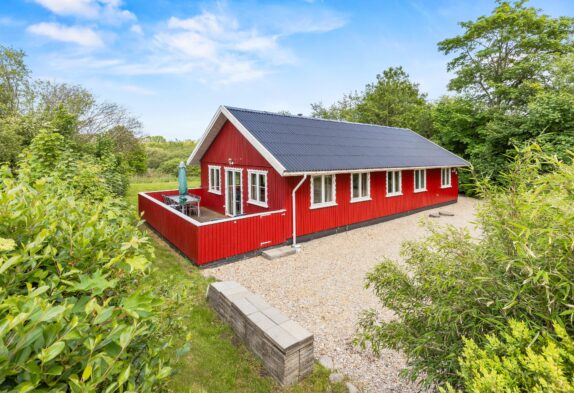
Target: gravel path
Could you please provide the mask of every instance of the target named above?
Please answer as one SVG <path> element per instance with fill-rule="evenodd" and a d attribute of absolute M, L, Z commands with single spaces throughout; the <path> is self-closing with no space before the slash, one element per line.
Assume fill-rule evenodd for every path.
<path fill-rule="evenodd" d="M 379 308 L 376 298 L 372 292 L 364 288 L 364 277 L 384 256 L 400 261 L 399 253 L 401 241 L 424 238 L 426 231 L 418 223 L 432 212 L 447 211 L 454 213 L 453 217 L 428 218 L 440 224 L 472 227 L 477 200 L 459 196 L 459 203 L 434 210 L 430 210 L 382 223 L 302 243 L 300 253 L 272 261 L 257 257 L 202 271 L 204 275 L 213 276 L 220 280 L 235 280 L 250 290 L 263 296 L 268 302 L 315 334 L 315 357 L 327 355 L 333 358 L 337 369 L 348 376 L 363 392 L 409 392 L 416 390 L 415 386 L 400 378 L 398 374 L 405 364 L 402 354 L 388 349 L 378 358 L 349 344 L 356 329 L 357 316 L 363 310 L 369 308 Z M 381 310 L 383 318 L 393 318 L 390 310 Z"/>

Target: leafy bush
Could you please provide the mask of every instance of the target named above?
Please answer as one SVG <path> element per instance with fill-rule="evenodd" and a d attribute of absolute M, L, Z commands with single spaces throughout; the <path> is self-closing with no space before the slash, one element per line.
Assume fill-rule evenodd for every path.
<path fill-rule="evenodd" d="M 185 164 L 185 161 L 174 158 L 164 162 L 159 166 L 158 170 L 162 173 L 177 176 L 178 172 L 179 164 L 183 161 Z M 199 166 L 195 165 L 186 166 L 187 174 L 189 176 L 199 176 Z"/>
<path fill-rule="evenodd" d="M 559 324 L 553 325 L 558 339 L 545 332 L 541 335 L 537 334 L 523 322 L 510 321 L 508 331 L 503 331 L 500 336 L 488 335 L 481 346 L 474 341 L 465 339 L 465 346 L 460 360 L 461 370 L 460 374 L 462 378 L 465 391 L 480 393 L 495 392 L 556 392 L 569 393 L 574 392 L 574 342 L 563 327 Z M 446 391 L 453 393 L 454 389 L 450 386 Z"/>
<path fill-rule="evenodd" d="M 173 158 L 168 160 L 161 163 L 158 168 L 159 171 L 165 174 L 172 174 L 176 176 L 177 176 L 178 172 L 178 168 L 181 161 L 183 161 L 178 158 Z"/>
<path fill-rule="evenodd" d="M 33 180 L 15 179 L 5 167 L 0 175 L 0 391 L 36 391 L 108 392 L 121 391 L 149 392 L 161 386 L 161 381 L 170 374 L 170 367 L 165 367 L 155 335 L 157 321 L 153 319 L 159 302 L 152 294 L 134 291 L 135 286 L 148 267 L 152 251 L 147 238 L 136 229 L 137 220 L 128 213 L 125 202 L 109 196 L 98 202 L 69 192 L 70 187 L 55 177 Z M 35 160 L 49 163 L 62 154 L 57 144 L 50 144 L 44 156 Z"/>
<path fill-rule="evenodd" d="M 502 185 L 493 185 L 486 181 L 481 184 L 481 195 L 485 198 L 478 210 L 477 223 L 481 236 L 477 239 L 472 237 L 467 230 L 450 227 L 443 231 L 432 228 L 430 236 L 426 240 L 404 243 L 402 252 L 408 270 L 400 269 L 393 260 L 385 260 L 367 276 L 367 286 L 373 288 L 382 305 L 397 314 L 397 319 L 390 322 L 380 321 L 375 311 L 369 311 L 361 318 L 358 342 L 364 346 L 370 345 L 377 352 L 384 347 L 400 350 L 406 354 L 409 368 L 403 374 L 413 379 L 421 378 L 426 385 L 450 382 L 456 387 L 461 381 L 458 372 L 458 357 L 462 354 L 464 345 L 462 337 L 467 337 L 482 345 L 486 334 L 496 333 L 504 329 L 509 319 L 523 320 L 534 331 L 545 331 L 556 319 L 567 318 L 566 329 L 569 335 L 574 332 L 572 303 L 574 283 L 574 255 L 572 247 L 574 236 L 574 165 L 561 163 L 553 158 L 541 155 L 536 145 L 518 153 L 509 173 L 501 176 Z"/>
<path fill-rule="evenodd" d="M 148 158 L 148 168 L 151 170 L 157 169 L 159 172 L 167 174 L 177 173 L 177 167 L 181 161 L 185 162 L 194 148 L 196 143 L 195 141 L 166 141 L 162 136 L 152 136 L 146 138 L 144 144 L 146 154 Z M 188 171 L 199 173 L 199 169 L 188 168 Z"/>
<path fill-rule="evenodd" d="M 20 176 L 28 182 L 32 182 L 38 179 L 47 177 L 63 181 L 60 186 L 65 194 L 72 193 L 93 199 L 101 200 L 111 193 L 118 195 L 124 195 L 128 186 L 128 178 L 125 168 L 115 155 L 104 146 L 99 148 L 97 155 L 77 152 L 72 144 L 62 135 L 48 129 L 42 129 L 33 140 L 29 148 L 23 156 L 20 169 Z"/>

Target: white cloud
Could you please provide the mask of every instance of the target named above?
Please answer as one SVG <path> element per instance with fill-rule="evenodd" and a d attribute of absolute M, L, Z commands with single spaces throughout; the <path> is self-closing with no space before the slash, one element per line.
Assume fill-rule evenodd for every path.
<path fill-rule="evenodd" d="M 242 27 L 237 18 L 224 10 L 220 9 L 216 12 L 204 11 L 198 15 L 185 19 L 171 17 L 167 22 L 167 28 L 154 35 L 155 50 L 163 53 L 161 57 L 170 59 L 169 64 L 157 65 L 156 71 L 183 73 L 200 73 L 204 79 L 213 80 L 223 84 L 260 78 L 270 72 L 270 66 L 294 63 L 295 59 L 290 50 L 282 47 L 278 44 L 279 35 L 273 32 L 263 33 L 259 31 L 254 27 L 246 28 Z M 131 67 L 132 73 L 136 70 Z"/>
<path fill-rule="evenodd" d="M 127 10 L 121 8 L 123 4 L 121 0 L 35 0 L 35 2 L 46 8 L 56 15 L 67 16 L 73 16 L 85 19 L 96 20 L 107 23 L 120 23 L 137 19 L 133 13 Z"/>
<path fill-rule="evenodd" d="M 87 47 L 99 47 L 103 46 L 103 42 L 99 34 L 89 28 L 73 26 L 70 27 L 61 25 L 57 23 L 50 23 L 44 22 L 28 26 L 27 31 L 34 34 L 47 37 L 53 40 L 73 43 Z"/>
<path fill-rule="evenodd" d="M 258 7 L 251 14 L 235 10 L 229 10 L 226 5 L 217 4 L 217 8 L 203 11 L 188 18 L 171 17 L 156 29 L 151 39 L 143 44 L 130 47 L 130 56 L 138 61 L 95 61 L 93 66 L 86 62 L 86 67 L 97 68 L 102 72 L 117 75 L 128 75 L 132 76 L 169 74 L 190 76 L 196 80 L 212 84 L 226 84 L 258 79 L 276 71 L 278 67 L 295 64 L 299 61 L 292 50 L 283 42 L 284 38 L 296 34 L 320 33 L 338 28 L 345 24 L 346 20 L 332 13 L 313 10 L 311 15 L 307 15 L 309 10 L 293 12 L 287 18 L 280 21 L 276 16 L 281 14 L 285 7 L 265 8 Z M 78 61 L 71 58 L 58 62 L 63 69 Z M 135 23 L 129 28 L 133 33 L 142 34 L 141 27 Z M 116 0 L 114 4 L 121 4 Z"/>
<path fill-rule="evenodd" d="M 143 34 L 143 31 L 140 25 L 136 24 L 135 24 L 130 27 L 130 31 L 137 34 Z"/>

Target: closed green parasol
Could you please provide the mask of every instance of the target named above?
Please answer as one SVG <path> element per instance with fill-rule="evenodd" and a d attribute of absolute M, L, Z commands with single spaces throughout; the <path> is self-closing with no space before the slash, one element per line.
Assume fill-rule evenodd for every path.
<path fill-rule="evenodd" d="M 186 198 L 188 191 L 186 171 L 186 167 L 183 161 L 179 164 L 178 171 L 179 196 L 179 202 L 182 207 L 186 202 Z"/>

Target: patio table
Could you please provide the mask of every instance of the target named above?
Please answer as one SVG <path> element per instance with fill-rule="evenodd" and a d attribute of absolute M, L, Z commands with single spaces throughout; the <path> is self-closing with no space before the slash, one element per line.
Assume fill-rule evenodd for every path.
<path fill-rule="evenodd" d="M 200 217 L 200 198 L 196 196 L 192 195 L 185 195 L 185 199 L 186 199 L 185 205 L 197 205 L 197 216 Z M 179 206 L 180 200 L 180 196 L 178 195 L 170 195 L 165 197 L 173 201 Z"/>

